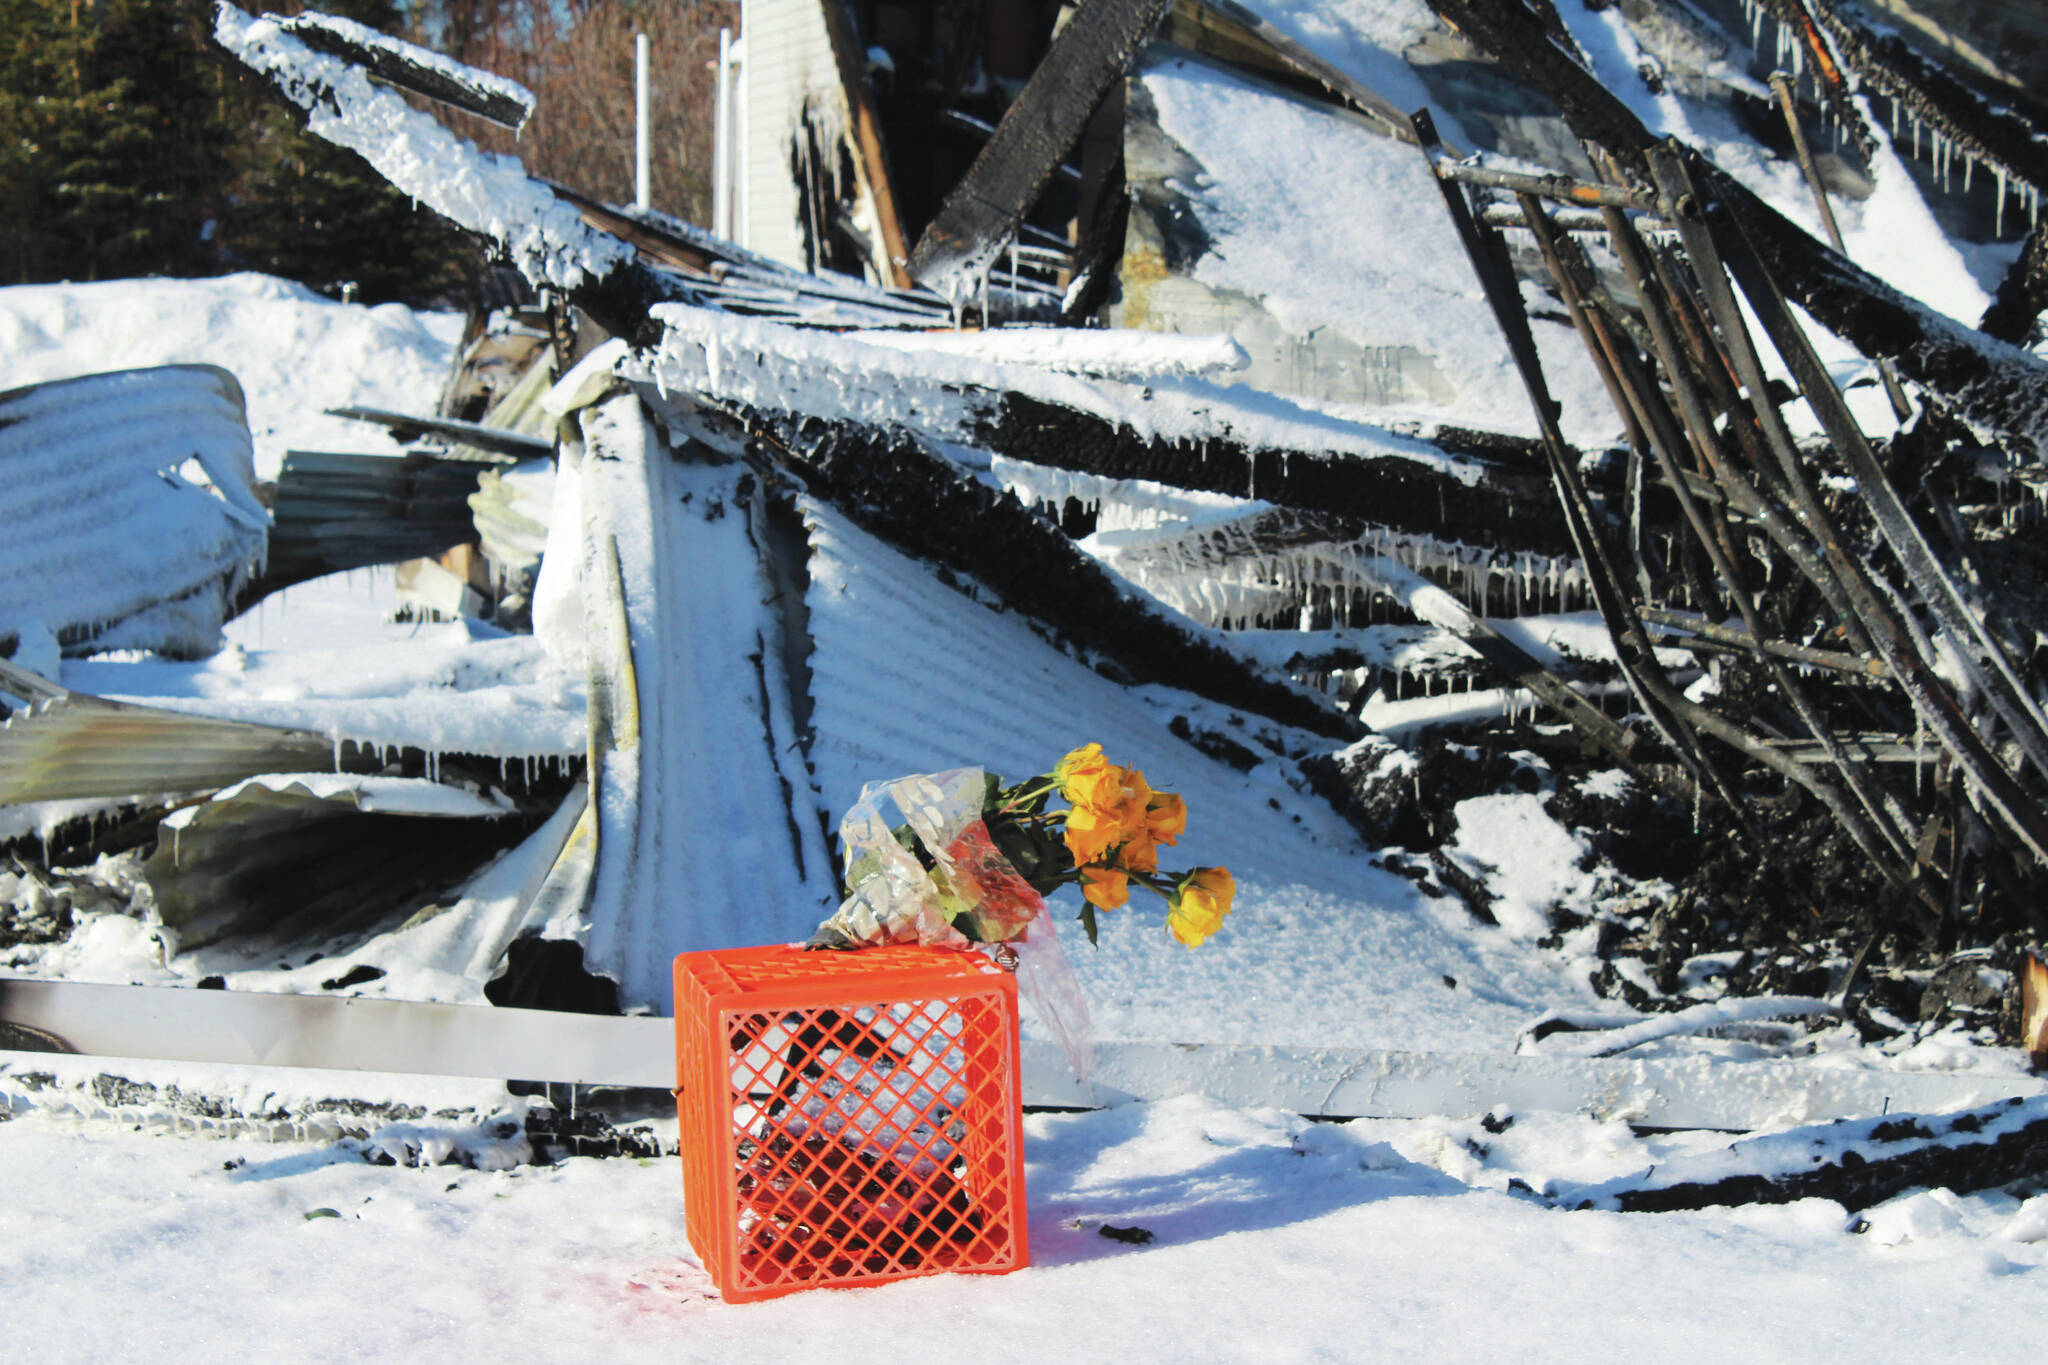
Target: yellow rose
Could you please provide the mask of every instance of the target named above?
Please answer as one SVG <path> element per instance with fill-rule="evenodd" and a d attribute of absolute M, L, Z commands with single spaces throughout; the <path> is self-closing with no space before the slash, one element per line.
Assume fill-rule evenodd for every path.
<path fill-rule="evenodd" d="M 1134 812 L 1127 806 L 1124 810 L 1120 845 L 1116 848 L 1115 862 L 1133 872 L 1156 872 L 1158 867 L 1157 847 L 1152 840 L 1143 820 L 1142 811 Z"/>
<path fill-rule="evenodd" d="M 1113 868 L 1090 867 L 1084 869 L 1082 887 L 1085 899 L 1104 910 L 1114 910 L 1126 904 L 1130 895 L 1125 872 Z"/>
<path fill-rule="evenodd" d="M 1064 840 L 1076 866 L 1097 862 L 1122 838 L 1124 825 L 1115 807 L 1077 804 L 1068 814 L 1064 830 Z"/>
<path fill-rule="evenodd" d="M 1100 744 L 1091 742 L 1072 751 L 1059 760 L 1052 773 L 1062 798 L 1077 804 L 1089 799 L 1100 787 L 1109 774 L 1112 767 L 1104 758 Z"/>
<path fill-rule="evenodd" d="M 1230 912 L 1234 895 L 1234 880 L 1226 868 L 1197 868 L 1181 881 L 1171 901 L 1167 925 L 1175 938 L 1190 948 L 1198 946 L 1219 929 L 1225 916 Z"/>
<path fill-rule="evenodd" d="M 1149 837 L 1156 843 L 1173 845 L 1185 830 L 1187 817 L 1184 799 L 1177 794 L 1166 792 L 1151 792 L 1148 797 L 1145 809 L 1145 821 Z"/>

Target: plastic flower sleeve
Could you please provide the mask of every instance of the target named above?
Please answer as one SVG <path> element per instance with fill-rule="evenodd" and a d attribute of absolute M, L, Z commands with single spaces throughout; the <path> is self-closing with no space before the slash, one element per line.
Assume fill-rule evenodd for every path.
<path fill-rule="evenodd" d="M 940 887 L 911 851 L 897 841 L 883 802 L 895 808 L 931 849 L 935 845 L 924 831 L 946 832 L 947 841 L 979 816 L 984 779 L 976 768 L 867 784 L 840 824 L 850 894 L 813 937 L 813 943 L 858 946 L 898 943 L 930 943 L 965 948 L 968 939 L 951 925 Z"/>
<path fill-rule="evenodd" d="M 1017 983 L 1043 1024 L 1054 1034 L 1077 1078 L 1086 1085 L 1092 1074 L 1091 1018 L 1083 992 L 1057 937 L 1055 927 L 1042 903 L 1024 938 L 1012 944 L 1018 956 Z"/>

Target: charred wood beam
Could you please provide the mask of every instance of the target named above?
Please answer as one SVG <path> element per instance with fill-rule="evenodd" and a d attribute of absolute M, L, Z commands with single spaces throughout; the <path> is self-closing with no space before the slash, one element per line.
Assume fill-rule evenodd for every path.
<path fill-rule="evenodd" d="M 771 419 L 748 413 L 743 419 L 748 435 L 769 452 L 774 463 L 839 508 L 864 529 L 992 588 L 1006 604 L 1108 660 L 1135 680 L 1168 684 L 1324 737 L 1355 740 L 1365 729 L 1321 697 L 1259 668 L 1141 598 L 1078 548 L 1054 526 L 1005 494 L 958 468 L 907 433 L 815 419 Z"/>
<path fill-rule="evenodd" d="M 880 250 L 870 255 L 889 285 L 907 289 L 913 281 L 906 267 L 909 250 L 895 204 L 893 182 L 874 99 L 863 70 L 862 52 L 846 7 L 828 0 L 821 6 L 841 82 L 843 94 L 854 123 L 847 136 L 856 151 L 856 173 L 868 192 L 881 239 Z"/>
<path fill-rule="evenodd" d="M 2002 434 L 2034 461 L 2048 460 L 2048 363 L 2017 347 L 1985 336 L 1918 304 L 1824 245 L 1716 168 L 1702 166 L 1703 192 L 1741 221 L 1769 273 L 1816 320 L 1870 357 L 1894 361 L 1901 374 L 1926 387 L 1966 419 Z M 1639 190 L 1650 186 L 1647 157 L 1657 140 L 1630 109 L 1552 42 L 1536 15 L 1508 0 L 1429 0 L 1432 10 L 1500 64 L 1509 75 L 1557 103 L 1577 137 L 1607 151 Z"/>
<path fill-rule="evenodd" d="M 1411 134 L 1405 113 L 1382 96 L 1298 42 L 1275 25 L 1235 0 L 1176 0 L 1174 17 L 1177 22 L 1184 18 L 1198 29 L 1214 29 L 1248 50 L 1269 56 L 1285 72 L 1297 74 L 1367 117 L 1395 137 L 1410 141 Z M 1223 53 L 1227 61 L 1235 54 Z"/>
<path fill-rule="evenodd" d="M 1844 65 L 1854 72 L 1865 87 L 1903 104 L 1913 115 L 1967 155 L 2036 190 L 2048 190 L 2048 143 L 2040 138 L 2029 120 L 2005 103 L 1984 96 L 1941 65 L 1921 55 L 1896 33 L 1883 31 L 1865 21 L 1859 5 L 1807 0 L 1815 17 L 1832 40 Z"/>
<path fill-rule="evenodd" d="M 1116 479 L 1137 479 L 1267 501 L 1302 510 L 1360 518 L 1392 529 L 1553 556 L 1572 553 L 1571 541 L 1545 479 L 1534 472 L 1467 459 L 1459 470 L 1445 470 L 1422 460 L 1283 450 L 1254 446 L 1226 434 L 1179 441 L 1141 433 L 1120 422 L 1013 391 L 1004 394 L 973 434 L 976 442 L 998 453 L 1044 465 Z M 1422 455 L 1442 454 L 1420 438 L 1411 438 Z"/>
<path fill-rule="evenodd" d="M 1806 54 L 1808 69 L 1813 72 L 1827 110 L 1843 128 L 1847 129 L 1861 159 L 1867 167 L 1874 160 L 1876 140 L 1863 116 L 1862 111 L 1851 99 L 1847 81 L 1830 43 L 1801 0 L 1755 0 L 1760 7 L 1793 33 L 1801 51 Z"/>
<path fill-rule="evenodd" d="M 405 442 L 429 435 L 513 460 L 553 456 L 555 443 L 549 439 L 507 429 L 435 415 L 408 414 L 362 406 L 344 406 L 327 410 L 328 415 L 384 426 L 396 441 Z M 479 461 L 474 472 L 489 466 Z"/>
<path fill-rule="evenodd" d="M 1652 139 L 1635 114 L 1612 92 L 1598 82 L 1571 53 L 1559 46 L 1542 18 L 1516 0 L 1426 0 L 1439 18 L 1503 67 L 1522 84 L 1554 101 L 1577 137 L 1624 158 L 1629 169 L 1640 171 L 1640 154 Z M 1647 176 L 1637 175 L 1638 186 L 1647 185 Z"/>
<path fill-rule="evenodd" d="M 1022 219 L 1057 166 L 1080 135 L 1104 93 L 1125 71 L 1168 7 L 1170 0 L 1084 0 L 1005 114 L 991 138 L 911 252 L 907 270 L 913 278 L 947 297 L 963 297 Z"/>
<path fill-rule="evenodd" d="M 2019 256 L 2002 280 L 1993 301 L 1979 322 L 1979 328 L 1987 335 L 2017 346 L 2026 346 L 2043 309 L 2048 309 L 2048 230 L 2037 226 L 2029 235 Z"/>
<path fill-rule="evenodd" d="M 1906 1115 L 1850 1121 L 1748 1140 L 1706 1161 L 1710 1169 L 1753 1164 L 1753 1171 L 1696 1180 L 1671 1179 L 1671 1167 L 1653 1184 L 1657 1172 L 1588 1189 L 1565 1201 L 1581 1208 L 1602 1207 L 1632 1212 L 1662 1212 L 1718 1206 L 1789 1203 L 1808 1198 L 1829 1198 L 1855 1213 L 1915 1188 L 1946 1188 L 1961 1194 L 2048 1176 L 2048 1103 L 2015 1097 L 2000 1104 L 1949 1115 Z M 1814 1147 L 1839 1149 L 1833 1158 L 1813 1165 L 1810 1154 Z"/>
<path fill-rule="evenodd" d="M 355 64 L 380 81 L 518 131 L 534 110 L 533 95 L 510 80 L 461 64 L 353 22 L 308 10 L 278 24 L 313 50 Z"/>

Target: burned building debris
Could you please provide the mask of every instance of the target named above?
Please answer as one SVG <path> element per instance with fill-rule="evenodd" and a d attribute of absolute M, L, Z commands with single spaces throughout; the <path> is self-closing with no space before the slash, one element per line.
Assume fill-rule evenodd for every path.
<path fill-rule="evenodd" d="M 2048 739 L 2038 547 L 2048 427 L 2041 240 L 2004 216 L 2041 185 L 2036 119 L 1846 2 L 1783 0 L 1707 8 L 1640 0 L 1593 14 L 1612 50 L 1589 51 L 1548 5 L 1472 0 L 1377 6 L 1086 0 L 1056 34 L 1046 5 L 946 6 L 991 28 L 920 31 L 902 5 L 766 0 L 749 8 L 745 210 L 707 229 L 595 200 L 475 151 L 397 91 L 518 112 L 498 82 L 307 19 L 283 23 L 220 6 L 218 39 L 340 143 L 519 269 L 534 299 L 469 350 L 502 376 L 451 384 L 440 413 L 356 415 L 436 441 L 394 462 L 295 452 L 270 498 L 267 552 L 235 540 L 202 576 L 222 608 L 319 572 L 416 558 L 422 614 L 485 614 L 581 682 L 548 779 L 489 780 L 490 749 L 354 727 L 344 769 L 378 781 L 470 775 L 478 809 L 407 810 L 419 863 L 376 908 L 463 944 L 446 959 L 488 977 L 520 934 L 572 942 L 629 1006 L 664 1006 L 669 956 L 734 937 L 799 936 L 836 895 L 828 822 L 878 765 L 994 745 L 1018 772 L 1059 716 L 1046 688 L 1152 716 L 1179 761 L 1266 772 L 1380 849 L 1373 866 L 1495 920 L 1486 859 L 1454 838 L 1461 801 L 1525 797 L 1585 834 L 1613 894 L 1535 937 L 1595 945 L 1595 987 L 1644 1011 L 1697 1004 L 1704 957 L 1734 955 L 1713 989 L 1825 998 L 1873 1037 L 1905 1028 L 1934 967 L 1969 949 L 2012 967 L 2048 934 Z M 227 834 L 209 832 L 174 878 L 162 850 L 177 831 L 293 829 L 316 859 L 385 838 L 312 780 L 214 794 L 247 777 L 318 771 L 319 726 L 262 734 L 293 751 L 65 797 L 135 796 L 167 926 L 201 895 L 239 898 Z M 1915 155 L 1942 217 L 1982 236 L 1996 303 L 1974 324 L 1908 294 L 1855 257 L 1870 239 L 1821 226 L 1830 205 L 1895 192 Z M 1784 154 L 1770 169 L 1716 162 L 1735 134 L 1648 124 L 1615 73 L 1710 104 Z M 914 46 L 980 51 L 1008 23 L 1033 58 L 1004 80 L 910 85 Z M 161 601 L 40 619 L 61 648 L 177 648 L 127 627 Z M 0 781 L 71 712 L 94 707 L 38 695 L 0 733 Z M 428 852 L 472 865 L 516 842 L 536 849 L 503 895 L 466 893 Z M 1871 100 L 1931 133 L 1892 137 Z M 242 504 L 209 466 L 225 526 Z"/>

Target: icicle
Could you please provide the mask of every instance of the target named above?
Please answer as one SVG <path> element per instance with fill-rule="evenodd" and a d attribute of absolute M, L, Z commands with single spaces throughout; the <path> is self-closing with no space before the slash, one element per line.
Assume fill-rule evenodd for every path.
<path fill-rule="evenodd" d="M 1994 237 L 2003 238 L 2003 218 L 2007 188 L 2007 175 L 2002 165 L 1994 168 L 1996 173 L 1997 195 Z"/>

